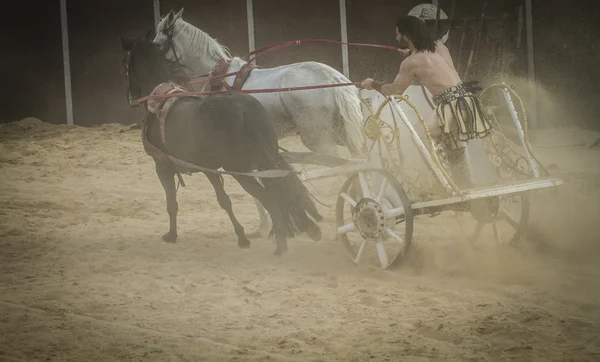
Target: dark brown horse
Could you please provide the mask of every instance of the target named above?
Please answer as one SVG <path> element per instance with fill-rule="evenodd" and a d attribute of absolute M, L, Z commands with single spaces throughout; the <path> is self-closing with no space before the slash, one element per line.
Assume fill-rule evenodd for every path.
<path fill-rule="evenodd" d="M 276 135 L 267 111 L 258 100 L 247 94 L 237 92 L 206 95 L 195 97 L 184 96 L 175 98 L 164 120 L 164 133 L 161 132 L 159 117 L 154 113 L 148 111 L 145 119 L 144 130 L 148 142 L 164 153 L 191 164 L 213 170 L 223 169 L 230 172 L 247 173 L 256 170 L 290 170 L 286 177 L 264 177 L 259 183 L 254 176 L 231 174 L 249 194 L 260 201 L 271 215 L 273 222 L 271 236 L 275 235 L 276 245 L 275 255 L 280 255 L 287 250 L 287 238 L 305 231 L 315 242 L 321 239 L 321 230 L 309 215 L 318 221 L 322 220 L 306 188 L 280 154 Z M 150 94 L 158 85 L 168 82 L 178 83 L 178 73 L 164 57 L 159 48 L 145 38 L 132 40 L 121 40 L 123 49 L 127 52 L 125 62 L 128 85 L 128 100 L 137 99 Z M 149 152 L 155 160 L 157 174 L 166 194 L 167 209 L 170 219 L 170 230 L 162 237 L 165 242 L 175 242 L 177 237 L 177 221 L 178 203 L 176 199 L 176 186 L 174 177 L 180 170 L 176 164 L 169 160 Z M 224 189 L 221 173 L 204 172 L 214 188 L 220 206 L 227 212 L 238 238 L 238 247 L 247 249 L 250 245 L 243 228 L 234 215 L 231 202 Z"/>

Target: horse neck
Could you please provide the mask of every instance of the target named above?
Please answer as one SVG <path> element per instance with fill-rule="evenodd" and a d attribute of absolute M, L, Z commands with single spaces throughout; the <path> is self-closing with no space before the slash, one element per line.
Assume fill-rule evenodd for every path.
<path fill-rule="evenodd" d="M 181 64 L 192 71 L 196 75 L 201 75 L 209 73 L 220 60 L 230 60 L 226 53 L 222 55 L 217 53 L 224 53 L 213 49 L 219 44 L 206 33 L 190 24 L 179 19 L 173 37 L 173 41 L 177 55 Z"/>

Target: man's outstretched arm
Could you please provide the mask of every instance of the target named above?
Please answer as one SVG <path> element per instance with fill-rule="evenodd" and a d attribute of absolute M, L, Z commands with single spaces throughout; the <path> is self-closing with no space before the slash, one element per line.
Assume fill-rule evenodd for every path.
<path fill-rule="evenodd" d="M 406 90 L 411 84 L 414 78 L 412 61 L 409 59 L 405 59 L 400 66 L 399 72 L 396 77 L 393 83 L 389 84 L 384 84 L 380 82 L 375 81 L 370 78 L 365 79 L 361 84 L 361 87 L 368 89 L 374 89 L 380 92 L 386 96 L 397 94 L 403 94 Z"/>

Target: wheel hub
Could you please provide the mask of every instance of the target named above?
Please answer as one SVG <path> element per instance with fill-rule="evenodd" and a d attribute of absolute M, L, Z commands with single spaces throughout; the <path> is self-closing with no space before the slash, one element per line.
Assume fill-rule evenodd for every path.
<path fill-rule="evenodd" d="M 500 207 L 500 201 L 498 197 L 491 197 L 489 198 L 473 200 L 470 203 L 470 210 L 471 214 L 478 222 L 485 223 L 489 223 L 493 221 L 496 217 L 499 211 Z"/>
<path fill-rule="evenodd" d="M 354 210 L 353 217 L 353 221 L 358 232 L 366 241 L 374 241 L 383 239 L 386 234 L 385 233 L 386 228 L 390 226 L 385 216 L 385 211 L 383 207 L 373 199 L 365 198 L 358 202 Z"/>

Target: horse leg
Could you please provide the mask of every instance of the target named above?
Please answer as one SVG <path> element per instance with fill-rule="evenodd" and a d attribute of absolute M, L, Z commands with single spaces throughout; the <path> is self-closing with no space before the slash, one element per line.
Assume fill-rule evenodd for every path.
<path fill-rule="evenodd" d="M 243 226 L 239 223 L 235 216 L 233 212 L 231 200 L 225 191 L 222 177 L 220 175 L 211 173 L 205 173 L 206 177 L 208 178 L 212 185 L 215 191 L 219 205 L 226 211 L 234 227 L 235 232 L 238 237 L 238 244 L 239 248 L 250 248 L 250 242 L 245 235 Z"/>
<path fill-rule="evenodd" d="M 165 191 L 166 196 L 167 210 L 170 220 L 170 226 L 169 231 L 161 238 L 166 242 L 171 243 L 175 243 L 178 236 L 177 233 L 177 223 L 178 203 L 176 197 L 176 188 L 174 179 L 175 171 L 172 165 L 156 161 L 155 166 L 156 172 Z"/>
<path fill-rule="evenodd" d="M 339 152 L 336 144 L 331 137 L 329 137 L 328 133 L 322 130 L 316 128 L 312 129 L 307 127 L 299 127 L 299 135 L 303 145 L 313 152 L 326 155 L 336 157 L 340 157 Z"/>
<path fill-rule="evenodd" d="M 234 177 L 242 187 L 247 192 L 261 203 L 267 210 L 272 217 L 274 230 L 275 233 L 276 249 L 274 253 L 276 256 L 280 256 L 287 251 L 287 244 L 286 233 L 283 218 L 282 220 L 282 215 L 276 201 L 270 197 L 266 190 L 255 178 L 244 176 L 234 176 Z"/>
<path fill-rule="evenodd" d="M 247 236 L 252 237 L 261 237 L 259 236 L 267 237 L 270 229 L 272 225 L 271 224 L 269 216 L 265 208 L 258 199 L 254 197 L 253 199 L 259 215 L 259 225 L 255 231 L 252 232 Z M 257 178 L 258 182 L 262 184 Z"/>
<path fill-rule="evenodd" d="M 259 215 L 259 225 L 256 230 L 248 234 L 249 237 L 267 236 L 269 232 L 271 224 L 269 216 L 266 211 L 264 207 L 257 198 L 253 198 Z"/>

